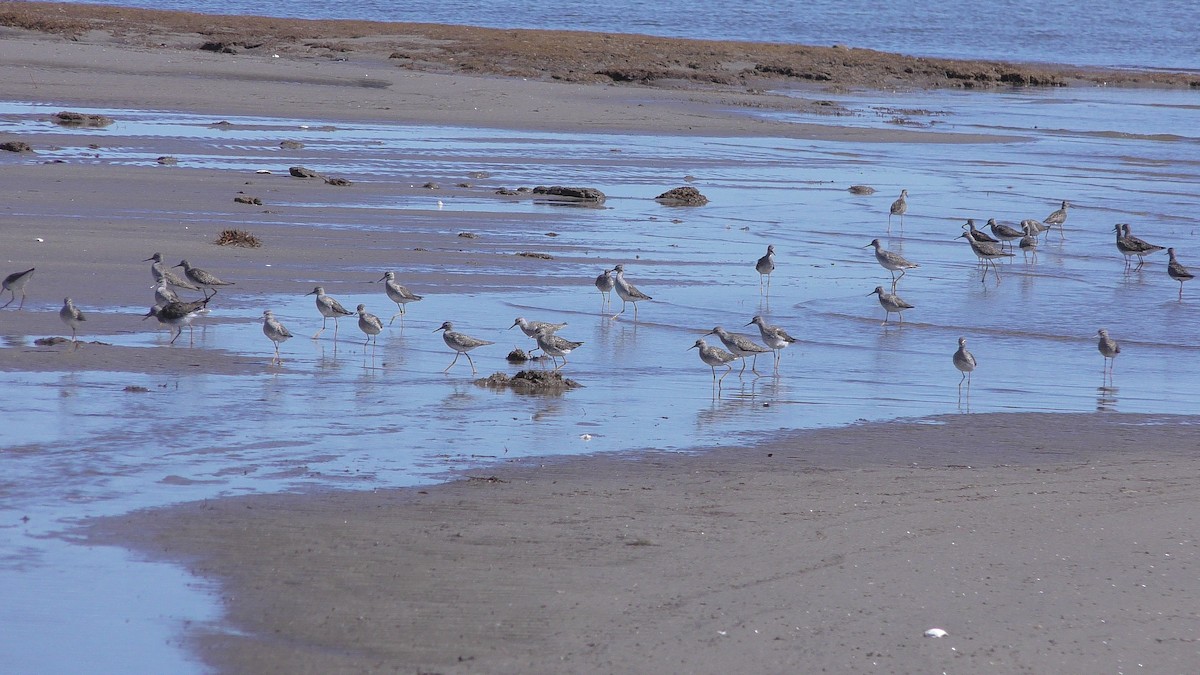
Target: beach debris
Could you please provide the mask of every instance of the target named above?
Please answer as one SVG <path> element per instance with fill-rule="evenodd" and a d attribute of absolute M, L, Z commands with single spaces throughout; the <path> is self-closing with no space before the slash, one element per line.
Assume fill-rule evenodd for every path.
<path fill-rule="evenodd" d="M 582 387 L 578 382 L 564 377 L 559 372 L 550 370 L 522 370 L 511 377 L 505 373 L 497 372 L 486 378 L 477 379 L 474 383 L 479 386 L 499 389 L 508 388 L 517 393 L 538 394 L 560 394 L 571 389 Z"/>
<path fill-rule="evenodd" d="M 507 188 L 500 188 L 495 191 L 495 194 L 503 196 L 517 196 L 521 193 L 516 190 L 511 189 Z"/>
<path fill-rule="evenodd" d="M 590 434 L 585 433 L 580 436 L 581 440 L 586 442 L 592 440 L 592 435 Z"/>
<path fill-rule="evenodd" d="M 490 173 L 486 171 L 473 171 L 468 173 L 468 177 L 478 180 L 487 178 L 492 177 Z"/>
<path fill-rule="evenodd" d="M 338 186 L 348 186 L 352 184 L 350 180 L 343 178 L 333 178 L 325 177 L 324 182 L 329 185 Z"/>
<path fill-rule="evenodd" d="M 171 156 L 161 156 L 156 159 L 157 163 L 161 165 L 178 165 L 178 158 Z"/>
<path fill-rule="evenodd" d="M 707 204 L 709 200 L 701 193 L 696 188 L 688 186 L 683 186 L 672 189 L 657 196 L 655 200 L 669 206 L 701 206 Z"/>
<path fill-rule="evenodd" d="M 525 363 L 530 360 L 528 354 L 523 349 L 515 348 L 506 356 L 506 360 L 510 363 L 516 364 Z"/>
<path fill-rule="evenodd" d="M 133 385 L 128 386 L 124 387 L 123 391 L 129 393 L 147 393 L 151 390 L 143 386 Z"/>
<path fill-rule="evenodd" d="M 38 346 L 53 346 L 72 342 L 67 338 L 59 336 L 54 336 L 52 337 L 48 337 L 38 338 L 34 340 L 34 344 Z"/>
<path fill-rule="evenodd" d="M 17 153 L 32 153 L 34 152 L 30 145 L 22 141 L 7 141 L 0 144 L 0 150 L 2 150 Z"/>
<path fill-rule="evenodd" d="M 273 173 L 269 170 L 265 169 L 260 169 L 255 171 L 256 174 L 261 174 L 268 175 Z"/>
<path fill-rule="evenodd" d="M 469 239 L 475 239 L 479 237 L 476 233 L 465 231 L 458 233 L 457 237 Z"/>
<path fill-rule="evenodd" d="M 875 188 L 865 185 L 853 185 L 848 189 L 852 194 L 863 195 L 870 195 L 876 192 Z"/>
<path fill-rule="evenodd" d="M 57 124 L 62 126 L 98 128 L 107 126 L 113 124 L 115 120 L 107 116 L 96 114 L 89 114 L 70 111 L 62 111 L 55 114 L 51 119 Z"/>
<path fill-rule="evenodd" d="M 289 174 L 294 177 L 303 178 L 323 178 L 320 173 L 302 166 L 294 166 L 289 168 Z"/>
<path fill-rule="evenodd" d="M 255 236 L 243 230 L 235 229 L 224 229 L 219 235 L 217 239 L 214 243 L 221 246 L 236 246 L 250 248 L 256 248 L 261 246 L 261 241 Z"/>
<path fill-rule="evenodd" d="M 440 184 L 431 181 L 423 184 L 422 187 L 426 189 L 435 190 L 441 189 Z"/>
<path fill-rule="evenodd" d="M 938 628 L 930 628 L 923 632 L 924 637 L 933 638 L 940 638 L 945 637 L 949 634 L 944 629 Z"/>
<path fill-rule="evenodd" d="M 264 202 L 259 198 L 241 194 L 234 197 L 234 202 L 244 204 L 261 206 Z"/>
<path fill-rule="evenodd" d="M 575 200 L 585 202 L 601 203 L 605 201 L 606 195 L 599 189 L 588 187 L 538 186 L 532 189 L 533 194 L 564 199 L 565 200 Z"/>
<path fill-rule="evenodd" d="M 279 144 L 282 149 L 295 150 L 302 149 L 305 147 L 303 143 L 298 141 L 290 140 L 284 140 Z"/>
<path fill-rule="evenodd" d="M 224 41 L 210 41 L 202 43 L 199 48 L 200 50 L 228 54 L 236 54 L 235 44 L 223 42 Z"/>
<path fill-rule="evenodd" d="M 552 260 L 553 256 L 549 254 L 537 252 L 529 252 L 518 252 L 516 255 L 520 257 L 535 258 L 535 259 Z"/>

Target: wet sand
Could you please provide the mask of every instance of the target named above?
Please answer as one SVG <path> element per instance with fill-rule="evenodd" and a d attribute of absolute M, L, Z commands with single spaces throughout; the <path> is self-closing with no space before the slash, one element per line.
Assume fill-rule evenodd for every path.
<path fill-rule="evenodd" d="M 471 478 L 425 489 L 241 497 L 144 512 L 99 523 L 90 536 L 184 564 L 219 583 L 229 622 L 192 629 L 187 636 L 208 662 L 227 672 L 733 672 L 937 672 L 1189 671 L 1195 660 L 1195 480 L 1191 419 L 1112 415 L 1020 415 L 955 416 L 927 424 L 892 424 L 796 434 L 751 448 L 720 448 L 691 455 L 601 456 L 540 464 L 526 460 L 481 469 Z M 907 140 L 907 130 L 826 129 L 746 118 L 730 107 L 810 105 L 749 91 L 741 81 L 713 86 L 609 86 L 402 69 L 373 53 L 341 61 L 308 52 L 213 54 L 196 50 L 197 35 L 176 26 L 157 33 L 131 27 L 119 36 L 80 29 L 71 39 L 15 30 L 0 41 L 0 73 L 10 99 L 77 105 L 567 130 L 776 135 Z M 460 215 L 441 232 L 411 239 L 399 250 L 368 230 L 319 229 L 299 238 L 265 218 L 251 229 L 271 243 L 267 250 L 213 248 L 214 232 L 249 219 L 232 197 L 240 191 L 293 200 L 317 190 L 337 202 L 337 188 L 291 179 L 189 171 L 29 163 L 4 156 L 1 166 L 14 208 L 0 218 L 7 260 L 39 260 L 38 297 L 59 297 L 88 282 L 105 305 L 136 305 L 148 296 L 149 270 L 129 266 L 131 239 L 139 259 L 156 250 L 215 261 L 215 271 L 268 294 L 288 292 L 315 267 L 337 282 L 360 281 L 361 269 L 490 255 L 451 247 L 459 230 L 503 232 L 511 224 Z M 58 370 L 268 372 L 267 363 L 214 350 L 140 350 L 88 344 L 75 351 L 26 345 L 0 350 L 0 366 L 7 370 Z M 53 312 L 3 312 L 3 332 L 20 340 L 63 331 Z M 150 213 L 202 213 L 203 225 L 127 217 L 130 185 Z M 105 341 L 127 318 L 94 315 L 84 338 Z M 64 200 L 79 204 L 79 219 L 64 224 L 55 218 Z M 314 222 L 339 213 L 332 206 L 308 210 Z M 920 637 L 935 625 L 950 632 L 944 640 Z"/>
<path fill-rule="evenodd" d="M 1114 415 L 958 415 L 924 423 L 893 423 L 805 433 L 747 448 L 721 448 L 692 455 L 598 456 L 550 463 L 518 462 L 484 468 L 438 488 L 232 498 L 137 514 L 103 523 L 94 536 L 183 563 L 202 576 L 220 579 L 230 624 L 195 628 L 188 637 L 221 672 L 697 672 L 1188 672 L 1196 658 L 1196 544 L 1194 419 Z M 922 637 L 934 626 L 950 633 L 940 640 Z"/>

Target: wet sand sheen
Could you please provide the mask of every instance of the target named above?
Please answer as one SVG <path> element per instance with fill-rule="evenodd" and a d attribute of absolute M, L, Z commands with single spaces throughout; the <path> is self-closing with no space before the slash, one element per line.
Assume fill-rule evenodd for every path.
<path fill-rule="evenodd" d="M 147 554 L 183 562 L 200 575 L 221 579 L 233 633 L 217 626 L 191 635 L 207 661 L 225 672 L 352 672 L 393 669 L 444 672 L 942 672 L 1089 672 L 1140 665 L 1150 672 L 1185 672 L 1198 656 L 1190 631 L 1200 593 L 1192 582 L 1198 550 L 1196 541 L 1194 427 L 1198 418 L 1022 414 L 961 416 L 794 434 L 747 448 L 723 448 L 694 455 L 658 454 L 512 462 L 470 472 L 470 476 L 436 488 L 245 497 L 145 512 L 104 522 L 91 535 L 100 541 L 134 542 Z M 940 641 L 921 637 L 932 626 L 950 632 Z"/>

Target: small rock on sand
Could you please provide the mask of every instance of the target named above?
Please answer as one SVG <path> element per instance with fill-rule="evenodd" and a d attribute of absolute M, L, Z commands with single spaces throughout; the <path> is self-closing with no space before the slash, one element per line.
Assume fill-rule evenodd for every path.
<path fill-rule="evenodd" d="M 675 188 L 659 195 L 655 199 L 664 205 L 675 206 L 701 206 L 708 203 L 708 199 L 694 187 L 685 186 Z"/>

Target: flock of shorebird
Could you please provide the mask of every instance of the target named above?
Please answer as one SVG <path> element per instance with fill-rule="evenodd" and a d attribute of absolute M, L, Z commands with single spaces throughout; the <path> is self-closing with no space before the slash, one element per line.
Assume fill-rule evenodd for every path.
<path fill-rule="evenodd" d="M 209 312 L 208 305 L 221 287 L 233 285 L 183 259 L 174 268 L 165 266 L 162 255 L 157 252 L 143 262 L 151 262 L 155 304 L 145 315 L 174 330 L 170 343 L 174 343 L 194 319 Z M 767 323 L 762 316 L 754 316 L 746 326 L 757 325 L 763 345 L 716 325 L 707 335 L 716 335 L 726 349 L 711 345 L 702 337 L 688 349 L 696 349 L 702 362 L 710 367 L 716 387 L 732 370 L 732 362 L 741 359 L 744 374 L 746 356 L 752 359 L 751 371 L 756 373 L 757 355 L 772 352 L 777 372 L 782 350 L 796 341 L 784 328 Z M 1061 207 L 1042 220 L 1023 220 L 1019 229 L 989 219 L 990 235 L 976 228 L 974 220 L 968 219 L 959 238 L 965 238 L 982 266 L 982 280 L 986 282 L 988 268 L 1000 279 L 994 260 L 1016 255 L 1003 247 L 1016 241 L 1026 256 L 1036 253 L 1039 237 L 1057 226 L 1061 239 L 1070 203 L 1063 201 Z M 864 246 L 873 248 L 876 261 L 891 274 L 890 291 L 879 285 L 869 295 L 875 295 L 885 312 L 885 326 L 894 312 L 902 325 L 904 311 L 915 307 L 897 295 L 897 286 L 908 270 L 920 267 L 897 253 L 884 248 L 879 238 Z M 373 343 L 384 328 L 383 321 L 360 304 L 352 313 L 318 285 L 311 291 L 323 325 L 311 338 L 315 340 L 326 330 L 328 318 L 334 319 L 336 337 L 339 317 L 357 315 L 358 326 L 365 336 L 364 346 Z M 519 327 L 554 364 L 556 371 L 567 363 L 567 355 L 584 344 L 556 335 L 567 324 L 528 320 L 519 316 L 510 327 Z M 635 322 L 638 316 L 638 302 L 652 300 L 624 277 L 624 265 L 618 264 L 596 276 L 594 285 L 602 295 L 602 309 L 610 304 L 613 290 L 622 302 L 621 310 L 609 318 L 618 319 L 632 303 Z M 1136 255 L 1138 269 L 1143 265 L 1145 256 L 1165 249 L 1133 236 L 1128 224 L 1114 225 L 1117 250 L 1124 256 L 1127 270 Z M 469 351 L 495 342 L 472 337 L 455 330 L 452 322 L 446 321 L 436 330 L 455 355 L 446 372 L 465 354 L 473 373 L 477 372 Z M 397 282 L 395 272 L 388 271 L 378 280 L 398 310 L 388 321 L 389 326 L 406 313 L 405 305 L 423 299 Z M 281 362 L 280 345 L 294 335 L 268 310 L 263 312 L 262 332 L 274 345 L 273 363 Z M 27 286 L 35 272 L 33 268 L 6 276 L 1 287 L 12 295 L 2 308 L 21 298 L 18 309 L 23 309 Z M 960 338 L 951 362 L 963 374 L 958 387 L 969 386 L 977 361 L 967 349 L 965 338 Z M 769 294 L 772 273 L 776 270 L 775 247 L 771 244 L 755 264 L 762 294 Z M 87 318 L 70 298 L 66 298 L 58 316 L 71 329 L 73 346 L 78 347 L 78 327 Z M 1104 357 L 1105 374 L 1110 375 L 1119 346 L 1102 327 L 1098 332 L 1098 349 Z M 1168 277 L 1180 283 L 1179 296 L 1182 300 L 1183 283 L 1194 277 L 1177 259 L 1174 249 L 1169 247 Z M 889 230 L 892 216 L 902 219 L 907 211 L 907 190 L 903 190 L 889 209 Z M 181 300 L 175 288 L 203 292 L 204 298 L 192 301 Z M 718 377 L 717 368 L 723 366 L 727 369 Z M 182 276 L 172 269 L 183 268 Z"/>

